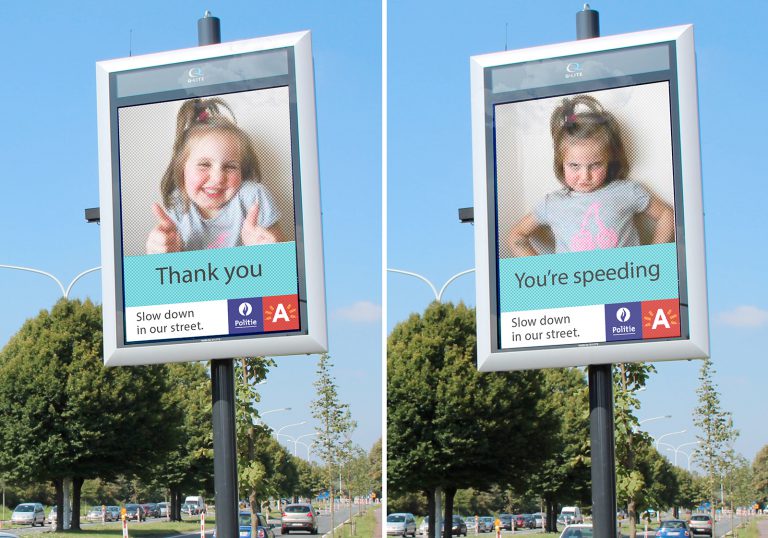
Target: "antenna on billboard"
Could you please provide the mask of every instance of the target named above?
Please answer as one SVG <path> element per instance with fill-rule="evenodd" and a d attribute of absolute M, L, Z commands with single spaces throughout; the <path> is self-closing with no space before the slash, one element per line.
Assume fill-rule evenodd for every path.
<path fill-rule="evenodd" d="M 132 55 L 132 29 L 129 29 L 129 57 L 133 56 Z"/>
<path fill-rule="evenodd" d="M 508 49 L 508 22 L 506 22 L 505 25 L 505 41 L 504 50 L 507 51 Z"/>

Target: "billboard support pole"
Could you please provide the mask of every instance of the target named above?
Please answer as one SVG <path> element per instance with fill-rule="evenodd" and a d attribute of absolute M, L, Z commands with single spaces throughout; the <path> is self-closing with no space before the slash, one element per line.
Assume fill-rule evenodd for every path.
<path fill-rule="evenodd" d="M 237 466 L 235 412 L 234 359 L 218 359 L 211 361 L 211 378 L 214 463 L 214 486 L 217 511 L 216 518 L 217 535 L 225 537 L 237 536 L 239 527 L 237 513 Z M 204 17 L 198 20 L 198 45 L 202 46 L 221 43 L 220 20 L 206 11 Z"/>
<path fill-rule="evenodd" d="M 612 364 L 589 365 L 588 372 L 590 416 L 592 503 L 593 534 L 595 538 L 614 538 L 617 526 L 616 515 L 616 483 L 613 394 Z M 599 13 L 585 4 L 584 9 L 576 14 L 577 40 L 599 37 Z"/>

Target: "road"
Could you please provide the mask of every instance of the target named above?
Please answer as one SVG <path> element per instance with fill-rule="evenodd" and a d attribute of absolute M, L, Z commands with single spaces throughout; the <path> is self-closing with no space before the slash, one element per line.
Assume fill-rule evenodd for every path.
<path fill-rule="evenodd" d="M 728 516 L 722 520 L 716 522 L 715 527 L 715 538 L 720 538 L 732 530 L 731 518 Z M 526 535 L 527 538 L 533 538 L 542 533 L 542 529 L 520 529 L 513 532 L 505 530 L 501 534 L 506 538 L 510 538 L 514 535 L 522 536 Z M 656 534 L 657 525 L 654 521 L 649 527 L 648 533 L 646 534 L 643 526 L 638 526 L 637 536 L 640 538 L 655 538 Z M 741 516 L 733 516 L 733 526 L 737 526 L 745 519 Z M 474 534 L 474 529 L 470 528 L 468 530 L 470 535 Z M 623 534 L 623 538 L 627 538 L 628 534 Z M 492 532 L 491 534 L 485 534 L 485 536 L 493 536 Z M 559 526 L 559 531 L 562 531 L 563 527 Z M 698 537 L 705 535 L 695 535 Z M 482 532 L 479 536 L 483 536 Z"/>
<path fill-rule="evenodd" d="M 330 532 L 331 522 L 330 512 L 322 509 L 318 515 L 318 534 L 314 535 L 304 531 L 297 531 L 290 534 L 297 536 L 321 536 Z M 2 530 L 18 536 L 29 536 L 34 534 L 38 534 L 50 531 L 50 524 L 43 527 L 34 527 L 7 529 Z M 340 509 L 337 508 L 334 514 L 334 523 L 337 526 L 349 518 L 349 505 L 341 505 Z M 273 530 L 276 536 L 281 536 L 280 519 L 270 519 L 268 523 L 276 525 Z M 184 535 L 172 534 L 173 538 L 200 538 L 200 531 Z M 213 532 L 213 528 L 208 529 L 208 524 L 206 527 L 206 536 L 212 536 Z M 360 505 L 353 505 L 353 514 L 359 513 Z M 92 524 L 83 522 L 82 526 L 84 530 L 90 526 L 99 524 Z M 151 518 L 147 521 L 158 521 L 159 519 Z"/>

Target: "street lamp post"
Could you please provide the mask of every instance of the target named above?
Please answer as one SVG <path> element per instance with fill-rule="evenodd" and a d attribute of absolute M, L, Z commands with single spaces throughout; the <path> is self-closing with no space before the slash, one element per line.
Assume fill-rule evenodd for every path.
<path fill-rule="evenodd" d="M 278 429 L 277 432 L 275 436 L 277 438 L 284 429 L 291 427 L 299 426 L 302 425 L 307 424 L 307 420 L 296 423 L 292 423 L 292 424 L 285 425 Z"/>
<path fill-rule="evenodd" d="M 681 444 L 676 447 L 668 443 L 659 443 L 659 445 L 664 445 L 667 450 L 674 451 L 675 455 L 674 463 L 677 467 L 677 457 L 678 451 L 686 455 L 688 459 L 688 470 L 690 470 L 690 455 L 680 450 L 682 447 L 696 445 L 701 443 L 701 441 L 696 441 L 694 442 L 689 442 Z"/>
<path fill-rule="evenodd" d="M 386 270 L 393 273 L 401 274 L 414 277 L 426 283 L 431 289 L 437 302 L 440 303 L 444 292 L 448 285 L 463 275 L 471 273 L 476 269 L 469 269 L 458 273 L 452 276 L 444 283 L 439 292 L 434 284 L 424 276 L 414 272 L 390 268 Z M 440 538 L 441 532 L 442 511 L 441 500 L 441 487 L 435 488 L 435 510 L 434 533 L 434 538 Z"/>
<path fill-rule="evenodd" d="M 294 456 L 298 455 L 297 454 L 297 443 L 298 445 L 300 439 L 307 437 L 309 437 L 318 435 L 320 435 L 316 432 L 313 433 L 305 434 L 298 437 L 294 440 Z M 309 450 L 308 449 L 308 454 L 309 454 Z M 309 455 L 308 456 L 309 459 Z"/>
<path fill-rule="evenodd" d="M 664 419 L 668 419 L 672 417 L 671 415 L 665 415 L 661 416 L 653 417 L 641 420 L 638 423 L 638 425 L 642 425 L 644 423 L 656 420 Z"/>
<path fill-rule="evenodd" d="M 660 440 L 668 436 L 685 433 L 687 433 L 687 429 L 682 430 L 674 432 L 666 433 L 655 439 L 656 448 L 658 451 L 659 447 Z"/>

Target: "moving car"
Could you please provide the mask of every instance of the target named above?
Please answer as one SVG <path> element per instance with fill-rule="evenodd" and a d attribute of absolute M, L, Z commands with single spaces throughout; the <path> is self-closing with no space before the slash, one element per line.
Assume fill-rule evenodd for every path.
<path fill-rule="evenodd" d="M 240 511 L 238 515 L 239 523 L 239 538 L 252 538 L 251 513 L 248 511 Z M 255 538 L 276 538 L 271 525 L 268 525 L 261 514 L 255 514 L 257 521 L 257 525 L 256 529 L 257 535 Z M 215 529 L 213 533 L 213 538 L 217 538 L 217 532 Z"/>
<path fill-rule="evenodd" d="M 403 536 L 408 536 L 409 534 L 414 537 L 416 536 L 417 528 L 415 517 L 412 513 L 392 513 L 387 516 L 386 523 L 386 531 L 387 535 Z"/>
<path fill-rule="evenodd" d="M 317 534 L 317 517 L 314 509 L 311 504 L 305 503 L 293 503 L 285 506 L 282 513 L 281 522 L 281 531 L 284 536 L 294 530 L 303 530 L 308 531 L 312 534 Z"/>
<path fill-rule="evenodd" d="M 661 522 L 657 531 L 656 536 L 660 538 L 689 538 L 691 535 L 688 525 L 684 520 L 665 520 Z"/>
<path fill-rule="evenodd" d="M 694 514 L 689 521 L 689 528 L 692 534 L 705 534 L 711 537 L 713 536 L 713 528 L 711 516 L 707 514 Z"/>
<path fill-rule="evenodd" d="M 45 512 L 41 503 L 20 503 L 14 510 L 11 517 L 11 523 L 22 525 L 28 524 L 34 527 L 38 524 L 43 527 L 45 523 Z"/>
<path fill-rule="evenodd" d="M 592 524 L 574 524 L 572 525 L 567 525 L 561 534 L 560 538 L 593 538 L 593 529 Z"/>

